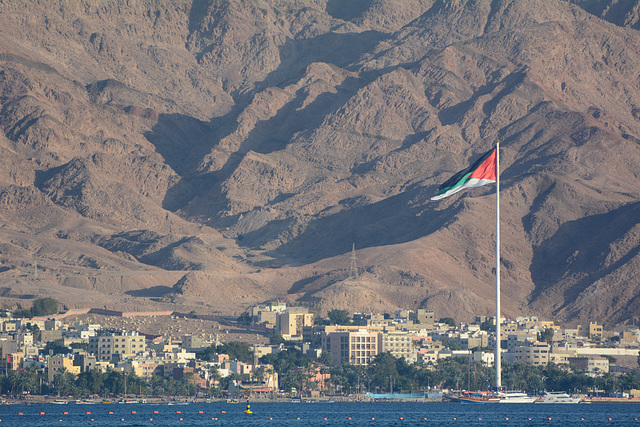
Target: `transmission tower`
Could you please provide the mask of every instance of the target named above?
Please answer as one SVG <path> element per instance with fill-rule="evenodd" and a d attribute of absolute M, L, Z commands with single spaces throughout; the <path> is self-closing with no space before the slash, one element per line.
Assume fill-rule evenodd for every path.
<path fill-rule="evenodd" d="M 355 248 L 355 244 L 354 242 L 352 249 L 351 259 L 350 272 L 349 278 L 352 280 L 357 280 L 359 279 L 357 263 L 357 260 Z"/>

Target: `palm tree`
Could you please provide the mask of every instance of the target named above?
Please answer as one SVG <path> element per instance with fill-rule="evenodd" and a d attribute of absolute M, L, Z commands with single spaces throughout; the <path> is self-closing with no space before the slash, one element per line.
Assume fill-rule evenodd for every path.
<path fill-rule="evenodd" d="M 69 395 L 73 394 L 74 390 L 74 384 L 75 376 L 65 368 L 63 366 L 54 377 L 54 386 L 58 392 L 58 395 Z"/>

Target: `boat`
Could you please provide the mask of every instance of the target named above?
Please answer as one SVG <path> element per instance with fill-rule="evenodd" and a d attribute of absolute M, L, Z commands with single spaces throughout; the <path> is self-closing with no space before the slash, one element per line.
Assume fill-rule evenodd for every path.
<path fill-rule="evenodd" d="M 540 397 L 536 401 L 536 403 L 546 403 L 569 404 L 574 404 L 579 403 L 583 400 L 579 397 L 573 397 L 566 393 L 567 392 L 546 392 Z"/>
<path fill-rule="evenodd" d="M 446 401 L 461 403 L 497 403 L 499 400 L 499 398 L 495 396 L 490 392 L 484 391 L 470 392 L 464 391 L 466 392 L 452 394 L 443 396 Z"/>
<path fill-rule="evenodd" d="M 64 400 L 54 400 L 54 401 L 50 403 L 54 404 L 68 404 L 68 401 Z"/>
<path fill-rule="evenodd" d="M 493 395 L 499 398 L 498 403 L 534 403 L 538 398 L 534 396 L 528 396 L 526 393 L 517 391 L 507 391 L 503 392 L 498 392 Z"/>
<path fill-rule="evenodd" d="M 237 404 L 239 403 L 239 400 L 237 399 L 228 399 L 227 398 L 226 403 Z"/>

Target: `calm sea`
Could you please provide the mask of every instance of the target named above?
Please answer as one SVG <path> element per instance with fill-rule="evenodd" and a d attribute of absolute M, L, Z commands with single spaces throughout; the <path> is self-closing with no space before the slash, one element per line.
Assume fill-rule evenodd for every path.
<path fill-rule="evenodd" d="M 247 404 L 207 403 L 198 403 L 183 405 L 151 404 L 134 404 L 56 405 L 52 404 L 12 405 L 0 406 L 0 426 L 53 426 L 162 426 L 173 425 L 196 426 L 212 425 L 263 426 L 321 426 L 325 425 L 368 426 L 398 426 L 415 425 L 434 426 L 498 425 L 557 426 L 569 425 L 592 426 L 615 426 L 640 425 L 640 404 L 582 404 L 570 405 L 538 404 L 482 404 L 377 402 L 373 403 L 251 403 L 252 415 L 244 414 Z"/>

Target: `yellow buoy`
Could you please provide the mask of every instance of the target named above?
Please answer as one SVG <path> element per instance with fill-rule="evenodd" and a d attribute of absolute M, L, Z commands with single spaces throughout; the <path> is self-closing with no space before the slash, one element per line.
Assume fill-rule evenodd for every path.
<path fill-rule="evenodd" d="M 250 404 L 247 404 L 246 410 L 243 412 L 247 414 L 252 414 L 252 412 L 250 408 Z"/>

